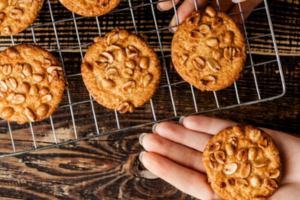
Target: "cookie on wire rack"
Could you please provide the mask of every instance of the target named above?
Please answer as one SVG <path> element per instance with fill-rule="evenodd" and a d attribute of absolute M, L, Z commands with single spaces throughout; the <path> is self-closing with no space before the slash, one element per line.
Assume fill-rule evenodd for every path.
<path fill-rule="evenodd" d="M 24 30 L 31 24 L 32 24 L 38 15 L 40 10 L 41 9 L 44 2 L 44 0 L 1 0 L 0 3 L 0 35 L 3 36 L 7 36 L 16 34 Z"/>
<path fill-rule="evenodd" d="M 194 12 L 185 19 L 179 26 L 173 38 L 172 45 L 172 60 L 175 68 L 181 77 L 186 81 L 203 91 L 214 91 L 221 90 L 233 84 L 238 79 L 245 64 L 246 58 L 246 47 L 244 35 L 234 21 L 234 20 L 224 13 L 216 10 L 208 6 L 204 12 Z"/>
<path fill-rule="evenodd" d="M 114 30 L 103 37 L 97 37 L 94 44 L 90 46 L 84 58 L 81 68 L 83 80 L 88 90 L 97 102 L 107 108 L 118 110 L 120 113 L 133 112 L 134 108 L 139 107 L 151 99 L 158 87 L 161 77 L 161 67 L 159 59 L 157 55 L 144 39 L 125 30 L 114 29 Z"/>
<path fill-rule="evenodd" d="M 61 101 L 65 87 L 65 80 L 61 65 L 54 56 L 47 51 L 38 46 L 26 44 L 22 44 L 7 49 L 0 53 L 0 117 L 9 121 L 14 121 L 20 124 L 31 122 L 39 121 L 49 117 L 56 109 L 59 105 Z"/>
<path fill-rule="evenodd" d="M 103 15 L 109 12 L 119 5 L 120 1 L 121 0 L 59 0 L 67 9 L 79 15 L 85 16 L 88 17 L 94 17 Z"/>
<path fill-rule="evenodd" d="M 270 135 L 259 129 L 249 125 L 243 126 L 235 125 L 235 126 L 227 128 L 223 130 L 212 138 L 208 143 L 203 153 L 203 163 L 207 173 L 208 179 L 214 192 L 222 199 L 239 200 L 265 200 L 274 193 L 278 187 L 282 174 L 282 166 L 278 148 Z"/>

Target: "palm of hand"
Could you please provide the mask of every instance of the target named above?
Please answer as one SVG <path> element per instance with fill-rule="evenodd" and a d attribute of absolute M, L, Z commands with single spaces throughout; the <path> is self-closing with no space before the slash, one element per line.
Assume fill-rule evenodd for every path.
<path fill-rule="evenodd" d="M 193 116 L 185 118 L 182 122 L 183 126 L 168 122 L 161 123 L 156 126 L 154 130 L 155 134 L 148 134 L 143 136 L 140 141 L 144 147 L 149 153 L 144 154 L 141 159 L 146 168 L 153 173 L 176 187 L 184 192 L 201 199 L 219 199 L 206 181 L 206 173 L 202 161 L 202 153 L 207 143 L 211 137 L 226 127 L 234 125 L 235 123 L 228 121 L 200 116 Z M 280 152 L 283 165 L 283 174 L 280 186 L 273 196 L 268 199 L 272 200 L 282 199 L 291 200 L 297 199 L 300 195 L 300 162 L 298 154 L 300 151 L 300 139 L 284 133 L 268 129 L 264 129 L 267 133 L 271 135 L 277 144 Z"/>
<path fill-rule="evenodd" d="M 282 132 L 266 129 L 264 129 L 267 133 L 271 135 L 277 144 L 280 152 L 283 165 L 283 174 L 279 189 L 275 193 L 275 194 L 268 199 L 272 200 L 283 199 L 290 200 L 294 200 L 299 199 L 300 193 L 299 188 L 300 190 L 300 162 L 298 154 L 300 150 L 300 139 L 286 134 Z"/>

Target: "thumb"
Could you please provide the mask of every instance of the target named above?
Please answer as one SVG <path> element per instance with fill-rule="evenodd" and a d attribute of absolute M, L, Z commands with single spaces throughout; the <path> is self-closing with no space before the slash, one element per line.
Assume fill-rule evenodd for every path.
<path fill-rule="evenodd" d="M 243 3 L 240 4 L 241 8 L 241 11 L 239 5 L 236 5 L 229 11 L 229 14 L 236 14 L 232 16 L 231 16 L 236 22 L 241 23 L 242 23 L 240 12 L 243 11 L 250 11 L 256 8 L 263 0 L 251 0 L 244 2 L 242 1 L 246 1 L 244 0 L 232 0 L 232 2 L 237 1 L 239 4 L 239 2 L 243 2 Z M 245 21 L 249 16 L 252 13 L 250 12 L 246 12 L 242 14 Z"/>

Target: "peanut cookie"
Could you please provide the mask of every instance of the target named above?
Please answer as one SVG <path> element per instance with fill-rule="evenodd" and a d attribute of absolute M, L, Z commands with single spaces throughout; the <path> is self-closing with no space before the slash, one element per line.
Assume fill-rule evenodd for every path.
<path fill-rule="evenodd" d="M 3 36 L 13 35 L 18 33 L 24 30 L 31 24 L 32 24 L 38 15 L 40 10 L 42 7 L 44 0 L 0 0 L 0 35 Z"/>
<path fill-rule="evenodd" d="M 278 150 L 276 145 L 271 136 L 261 130 L 251 126 L 243 126 L 235 125 L 235 126 L 225 129 L 212 138 L 207 145 L 203 153 L 203 163 L 207 173 L 209 181 L 214 192 L 222 199 L 239 200 L 244 200 L 265 199 L 265 200 L 275 192 L 281 179 L 282 171 L 282 167 Z"/>
<path fill-rule="evenodd" d="M 21 124 L 43 120 L 51 115 L 59 105 L 62 98 L 65 87 L 65 82 L 63 72 L 60 63 L 47 51 L 35 45 L 22 44 L 7 49 L 0 54 L 0 117 L 6 120 L 15 121 Z"/>
<path fill-rule="evenodd" d="M 134 108 L 142 106 L 146 102 L 153 96 L 157 88 L 158 88 L 161 77 L 161 68 L 159 58 L 149 45 L 142 39 L 138 36 L 130 33 L 126 30 L 116 29 L 102 37 L 95 38 L 95 43 L 88 50 L 84 58 L 81 69 L 84 82 L 88 90 L 97 102 L 108 108 L 118 110 L 120 113 L 133 112 Z"/>
<path fill-rule="evenodd" d="M 246 61 L 246 48 L 244 36 L 233 20 L 229 16 L 222 12 L 217 11 L 211 7 L 207 7 L 205 13 L 201 12 L 194 12 L 183 21 L 174 35 L 172 43 L 172 60 L 175 68 L 182 78 L 202 91 L 215 91 L 223 89 L 234 83 L 239 77 Z"/>
<path fill-rule="evenodd" d="M 66 8 L 75 13 L 83 16 L 90 17 L 100 16 L 105 14 L 109 12 L 119 5 L 120 1 L 121 0 L 59 0 Z"/>

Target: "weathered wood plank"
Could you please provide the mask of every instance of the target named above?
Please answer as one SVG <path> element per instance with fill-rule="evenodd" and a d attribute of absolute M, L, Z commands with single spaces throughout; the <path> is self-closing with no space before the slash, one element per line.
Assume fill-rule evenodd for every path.
<path fill-rule="evenodd" d="M 278 0 L 274 1 L 268 0 L 270 10 L 278 45 L 279 51 L 282 55 L 300 55 L 299 35 L 300 27 L 294 25 L 299 23 L 299 16 L 300 12 L 299 7 L 300 3 L 299 0 Z M 72 52 L 80 52 L 78 45 L 78 39 L 76 34 L 74 21 L 71 12 L 62 6 L 59 1 L 54 0 L 50 0 L 54 19 L 59 39 L 60 47 L 63 51 Z M 146 32 L 150 45 L 157 51 L 161 50 L 157 38 L 151 6 L 147 5 L 150 1 L 131 0 L 133 7 L 138 6 L 133 11 L 138 32 Z M 58 49 L 54 31 L 49 10 L 48 1 L 46 1 L 39 16 L 33 24 L 34 28 L 35 38 L 37 44 L 49 50 L 54 51 Z M 125 28 L 135 32 L 128 2 L 127 0 L 122 0 L 120 5 L 116 9 L 118 12 L 105 15 L 98 18 L 101 29 L 101 33 L 105 34 L 115 27 Z M 79 15 L 75 16 L 80 18 L 75 21 L 79 30 L 81 45 L 84 45 L 83 50 L 86 50 L 88 44 L 92 43 L 94 37 L 99 36 L 99 32 L 95 18 L 86 18 L 82 19 Z M 259 10 L 252 13 L 246 24 L 248 35 L 250 37 L 269 34 L 270 32 L 265 10 Z M 264 38 L 251 39 L 250 43 L 252 52 L 258 54 L 274 54 L 274 51 L 271 37 L 262 37 Z M 158 11 L 155 4 L 154 6 L 156 17 L 159 28 L 167 28 L 174 13 L 173 9 L 163 12 Z M 31 27 L 27 29 L 21 33 L 14 36 L 15 43 L 34 43 Z M 159 31 L 164 51 L 170 50 L 172 35 L 168 30 Z M 11 37 L 0 37 L 0 49 L 1 51 L 11 45 Z M 264 7 L 263 3 L 258 7 Z"/>
<path fill-rule="evenodd" d="M 138 143 L 138 135 L 143 132 L 151 132 L 151 126 L 114 134 L 57 148 L 19 156 L 0 158 L 0 199 L 32 199 L 87 200 L 94 200 L 98 199 L 105 200 L 124 199 L 128 200 L 155 199 L 174 199 L 183 200 L 194 199 L 159 179 L 149 180 L 139 177 L 136 172 L 144 168 L 138 162 L 137 157 L 142 148 Z M 287 83 L 287 93 L 283 98 L 269 102 L 209 113 L 207 115 L 253 124 L 299 134 L 300 86 L 300 57 L 283 57 L 282 61 L 284 68 L 284 72 Z M 278 79 L 275 70 L 271 70 L 266 66 L 257 68 L 259 84 L 262 94 L 274 95 L 280 87 L 278 85 Z M 86 135 L 95 133 L 91 127 L 93 116 L 86 113 L 87 107 L 78 106 L 74 110 L 80 130 Z M 192 100 L 178 97 L 186 97 L 190 92 L 185 91 L 186 88 L 181 86 L 173 91 L 179 111 L 183 113 L 186 109 L 189 113 L 193 108 Z M 37 132 L 36 138 L 39 146 L 48 145 L 52 141 L 51 128 L 48 123 L 40 123 L 34 127 Z M 32 147 L 30 135 L 26 126 L 18 129 L 16 125 L 12 125 L 18 133 L 14 136 L 25 147 Z M 124 116 L 121 122 L 123 126 L 139 123 L 145 111 L 150 113 L 150 108 L 138 110 L 135 114 Z M 68 123 L 60 122 L 57 127 L 57 133 L 61 142 L 70 138 L 73 133 L 67 131 L 73 127 Z M 241 89 L 241 97 L 251 95 L 249 84 L 253 84 L 250 80 L 250 76 L 237 83 Z M 172 114 L 172 108 L 163 109 L 163 104 L 157 108 L 158 116 L 167 116 Z M 223 101 L 232 104 L 235 95 L 225 91 Z M 158 93 L 155 102 L 164 102 L 169 91 Z M 6 148 L 11 148 L 9 139 L 1 140 L 1 151 L 5 152 Z M 199 106 L 209 102 L 203 93 L 198 93 Z M 61 122 L 66 116 L 64 111 L 59 111 L 56 118 Z M 269 60 L 271 57 L 259 56 L 253 58 L 258 61 Z M 105 111 L 105 120 L 114 117 L 112 113 Z M 3 138 L 5 134 L 5 129 L 1 129 L 0 137 Z M 149 116 L 145 121 L 152 120 Z M 79 84 L 75 80 L 72 84 Z M 113 120 L 107 124 L 114 124 Z M 99 106 L 99 119 L 101 110 Z M 101 122 L 103 126 L 106 122 Z"/>

